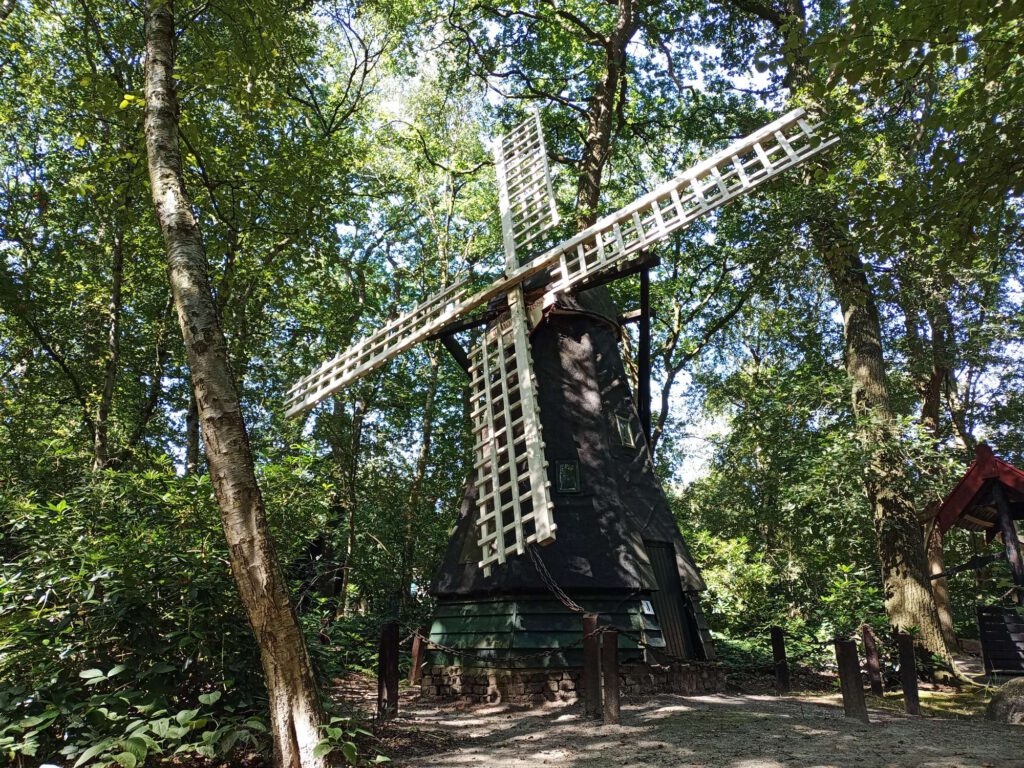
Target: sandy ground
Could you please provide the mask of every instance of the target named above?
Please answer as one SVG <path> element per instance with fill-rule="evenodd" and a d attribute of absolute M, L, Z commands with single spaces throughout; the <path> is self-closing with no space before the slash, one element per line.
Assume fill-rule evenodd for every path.
<path fill-rule="evenodd" d="M 913 718 L 872 709 L 870 726 L 844 719 L 836 696 L 778 698 L 768 695 L 722 695 L 688 697 L 665 695 L 623 705 L 620 725 L 609 726 L 585 720 L 578 705 L 516 711 L 502 706 L 482 706 L 470 709 L 438 708 L 407 699 L 396 727 L 421 735 L 421 741 L 434 741 L 443 751 L 411 758 L 392 751 L 394 765 L 410 768 L 458 767 L 517 768 L 556 766 L 587 768 L 617 768 L 705 766 L 709 768 L 910 768 L 1024 768 L 1024 727 L 1002 726 L 979 719 Z"/>

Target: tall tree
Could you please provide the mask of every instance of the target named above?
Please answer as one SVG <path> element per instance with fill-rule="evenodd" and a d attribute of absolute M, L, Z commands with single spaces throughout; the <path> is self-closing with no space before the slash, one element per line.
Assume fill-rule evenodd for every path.
<path fill-rule="evenodd" d="M 832 189 L 821 185 L 815 192 L 816 199 L 807 216 L 812 244 L 829 278 L 843 318 L 846 369 L 850 382 L 853 407 L 858 421 L 858 437 L 864 453 L 864 488 L 873 512 L 888 616 L 895 626 L 905 629 L 917 628 L 921 645 L 944 659 L 949 656 L 930 587 L 923 538 L 915 507 L 904 477 L 898 419 L 891 397 L 879 310 L 848 208 Z M 828 99 L 811 97 L 823 93 L 808 51 L 813 30 L 803 0 L 786 0 L 778 4 L 756 0 L 732 0 L 733 8 L 764 23 L 773 49 L 787 51 L 782 82 L 803 99 L 810 99 L 819 116 L 831 114 Z M 834 159 L 827 157 L 815 161 L 819 173 L 829 177 L 834 171 Z"/>
<path fill-rule="evenodd" d="M 263 498 L 257 481 L 236 382 L 229 363 L 228 349 L 209 282 L 209 269 L 202 238 L 183 179 L 179 129 L 179 110 L 174 76 L 176 35 L 174 8 L 172 0 L 151 0 L 146 12 L 145 109 L 144 130 L 153 203 L 166 248 L 168 273 L 188 360 L 209 468 L 228 546 L 231 569 L 258 644 L 269 696 L 275 766 L 326 766 L 327 758 L 316 753 L 324 716 L 308 653 L 270 537 Z"/>

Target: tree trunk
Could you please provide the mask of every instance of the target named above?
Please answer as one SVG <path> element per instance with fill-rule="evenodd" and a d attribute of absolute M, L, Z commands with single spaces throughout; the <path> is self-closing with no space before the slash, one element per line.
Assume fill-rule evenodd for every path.
<path fill-rule="evenodd" d="M 931 581 L 933 595 L 944 639 L 948 647 L 954 650 L 957 646 L 957 640 L 953 622 L 953 617 L 950 597 L 946 577 L 941 577 Z M 934 576 L 945 571 L 943 544 L 943 536 L 937 524 L 933 523 L 929 527 L 928 532 L 927 551 L 930 576 Z"/>
<path fill-rule="evenodd" d="M 274 748 L 274 765 L 280 768 L 309 768 L 329 765 L 326 758 L 314 756 L 324 718 L 305 643 L 270 539 L 262 496 L 255 475 L 253 459 L 223 334 L 209 282 L 208 265 L 201 237 L 184 184 L 178 130 L 178 107 L 174 82 L 175 33 L 173 3 L 168 0 L 151 0 L 146 16 L 145 109 L 144 129 L 153 202 L 166 247 L 169 278 L 191 373 L 210 473 L 228 545 L 231 568 L 259 648 L 267 686 Z"/>
<path fill-rule="evenodd" d="M 437 351 L 428 349 L 430 364 L 421 430 L 422 437 L 409 496 L 405 511 L 403 523 L 402 576 L 402 602 L 409 601 L 413 577 L 413 564 L 415 553 L 417 515 L 420 509 L 430 456 L 434 421 L 436 396 L 438 384 L 439 362 Z"/>
<path fill-rule="evenodd" d="M 597 221 L 603 171 L 610 154 L 613 120 L 617 105 L 621 108 L 624 97 L 620 98 L 626 74 L 627 48 L 638 27 L 635 0 L 618 0 L 616 25 L 610 38 L 606 40 L 605 71 L 590 100 L 586 133 L 577 185 L 577 227 L 582 230 Z"/>
<path fill-rule="evenodd" d="M 356 542 L 356 512 L 358 500 L 357 484 L 363 425 L 368 403 L 363 398 L 354 401 L 351 419 L 346 430 L 343 401 L 335 397 L 328 440 L 334 462 L 334 470 L 338 480 L 336 503 L 339 521 L 344 514 L 346 521 L 346 539 L 344 557 L 340 570 L 340 581 L 335 594 L 341 596 L 336 601 L 336 618 L 345 617 L 349 611 L 348 594 Z"/>
<path fill-rule="evenodd" d="M 199 473 L 200 449 L 200 433 L 198 408 L 194 391 L 190 391 L 188 408 L 185 421 L 186 433 L 186 474 L 195 474 Z"/>
<path fill-rule="evenodd" d="M 890 396 L 882 342 L 881 321 L 856 240 L 852 236 L 841 205 L 822 191 L 808 219 L 812 240 L 832 285 L 834 294 L 843 313 L 846 369 L 851 382 L 853 409 L 859 423 L 859 435 L 866 458 L 863 484 L 872 510 L 879 551 L 887 616 L 895 627 L 906 630 L 917 627 L 920 645 L 952 666 L 952 660 L 944 640 L 929 581 L 922 530 L 902 477 L 903 460 Z M 809 88 L 816 82 L 807 55 L 807 16 L 804 0 L 784 0 L 783 9 L 762 0 L 731 0 L 736 7 L 772 24 L 780 35 L 797 36 L 800 45 L 784 79 L 788 88 Z M 816 164 L 827 172 L 831 170 L 827 158 L 820 158 Z M 828 103 L 819 103 L 818 111 L 828 114 Z"/>
<path fill-rule="evenodd" d="M 110 464 L 109 437 L 109 418 L 114 396 L 118 371 L 120 364 L 120 349 L 124 255 L 123 250 L 123 232 L 118 211 L 112 249 L 111 282 L 111 293 L 108 305 L 108 333 L 107 356 L 104 366 L 103 382 L 95 422 L 93 457 L 93 469 L 103 469 Z"/>
<path fill-rule="evenodd" d="M 881 562 L 886 611 L 893 626 L 903 630 L 918 628 L 920 645 L 945 660 L 950 659 L 931 591 L 921 529 L 913 504 L 905 488 L 900 469 L 903 464 L 891 401 L 883 351 L 881 325 L 876 303 L 856 246 L 844 225 L 835 214 L 840 208 L 823 202 L 818 211 L 826 213 L 811 220 L 812 237 L 843 313 L 846 369 L 851 382 L 853 407 L 866 457 L 864 481 L 866 493 L 872 509 Z"/>

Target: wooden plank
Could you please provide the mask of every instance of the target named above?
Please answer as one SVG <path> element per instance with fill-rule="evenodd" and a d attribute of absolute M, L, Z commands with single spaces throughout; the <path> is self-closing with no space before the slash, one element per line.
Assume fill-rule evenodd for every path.
<path fill-rule="evenodd" d="M 845 717 L 859 720 L 865 723 L 870 722 L 867 710 L 861 677 L 859 661 L 855 642 L 851 640 L 835 640 L 835 651 L 839 674 Z"/>
<path fill-rule="evenodd" d="M 880 697 L 884 695 L 883 683 L 881 673 L 881 667 L 876 638 L 873 631 L 869 625 L 865 624 L 862 627 L 862 637 L 865 650 L 865 664 L 870 683 L 872 694 Z"/>
<path fill-rule="evenodd" d="M 399 624 L 395 621 L 389 621 L 382 626 L 378 651 L 378 681 L 377 714 L 379 719 L 391 719 L 398 713 L 399 648 Z"/>
<path fill-rule="evenodd" d="M 912 636 L 907 633 L 901 632 L 897 636 L 900 664 L 900 675 L 904 698 L 904 707 L 907 714 L 920 715 L 920 709 L 915 650 Z"/>
<path fill-rule="evenodd" d="M 601 638 L 601 658 L 603 693 L 603 707 L 604 721 L 606 725 L 619 723 L 620 715 L 618 640 L 619 634 L 616 629 L 606 629 Z"/>
<path fill-rule="evenodd" d="M 408 679 L 409 685 L 419 685 L 426 656 L 427 644 L 424 639 L 428 634 L 429 630 L 426 626 L 421 626 L 413 637 L 411 655 L 411 661 Z"/>
<path fill-rule="evenodd" d="M 774 665 L 776 690 L 779 695 L 784 695 L 790 693 L 790 678 L 785 645 L 784 630 L 778 626 L 771 626 L 770 633 Z"/>
<path fill-rule="evenodd" d="M 582 677 L 584 704 L 586 716 L 592 718 L 602 717 L 601 682 L 599 638 L 594 634 L 597 628 L 598 614 L 589 613 L 584 615 L 582 619 L 583 645 L 583 654 L 584 660 Z"/>
<path fill-rule="evenodd" d="M 651 392 L 651 322 L 650 299 L 650 269 L 643 269 L 640 273 L 640 316 L 638 330 L 639 341 L 638 346 L 637 400 L 638 414 L 647 445 L 650 446 L 652 431 Z"/>

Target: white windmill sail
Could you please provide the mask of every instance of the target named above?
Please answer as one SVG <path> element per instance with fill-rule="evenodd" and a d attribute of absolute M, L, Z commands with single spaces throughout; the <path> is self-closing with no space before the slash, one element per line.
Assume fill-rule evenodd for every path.
<path fill-rule="evenodd" d="M 484 332 L 470 355 L 471 403 L 474 437 L 474 479 L 477 494 L 476 503 L 481 559 L 479 563 L 487 576 L 495 563 L 504 563 L 509 554 L 522 554 L 529 543 L 547 544 L 554 540 L 556 527 L 552 517 L 553 507 L 542 438 L 536 384 L 531 364 L 525 304 L 521 287 L 517 286 L 510 294 L 509 311 Z"/>
<path fill-rule="evenodd" d="M 495 159 L 503 237 L 506 254 L 506 270 L 510 272 L 518 266 L 517 258 L 531 242 L 558 223 L 559 216 L 552 188 L 552 183 L 539 113 L 534 111 L 531 116 L 495 142 Z"/>
<path fill-rule="evenodd" d="M 838 138 L 823 140 L 817 134 L 818 126 L 806 122 L 803 109 L 798 109 L 742 139 L 619 210 L 603 218 L 577 235 L 558 245 L 542 257 L 553 264 L 553 274 L 547 290 L 552 294 L 580 288 L 611 270 L 623 268 L 643 252 L 715 209 L 783 172 L 801 164 L 815 154 L 837 142 Z"/>

